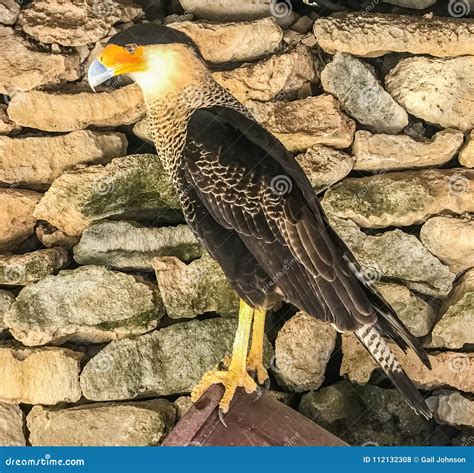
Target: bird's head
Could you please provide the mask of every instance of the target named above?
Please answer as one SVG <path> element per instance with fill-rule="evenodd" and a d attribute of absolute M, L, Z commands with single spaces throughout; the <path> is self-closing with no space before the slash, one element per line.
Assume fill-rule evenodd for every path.
<path fill-rule="evenodd" d="M 188 84 L 207 76 L 208 72 L 206 65 L 196 45 L 186 34 L 168 27 L 150 23 L 133 26 L 111 37 L 103 50 L 91 64 L 88 71 L 88 82 L 93 89 L 107 80 L 120 75 L 129 75 L 141 88 L 146 98 L 150 97 L 153 99 L 165 94 L 174 89 L 183 88 Z"/>

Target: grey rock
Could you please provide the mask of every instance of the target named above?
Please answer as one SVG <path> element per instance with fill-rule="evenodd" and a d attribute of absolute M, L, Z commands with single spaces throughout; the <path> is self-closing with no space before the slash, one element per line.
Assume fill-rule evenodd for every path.
<path fill-rule="evenodd" d="M 303 312 L 299 312 L 284 324 L 277 336 L 275 344 L 275 357 L 271 365 L 273 371 L 279 384 L 283 387 L 294 392 L 302 392 L 311 389 L 317 389 L 323 382 L 327 364 L 334 349 L 336 340 L 336 331 L 329 324 L 322 322 Z"/>
<path fill-rule="evenodd" d="M 103 265 L 113 268 L 132 270 L 152 270 L 152 258 L 162 256 L 174 256 L 185 262 L 201 257 L 203 249 L 187 225 L 180 225 L 173 227 L 147 228 L 135 222 L 119 221 L 104 221 L 95 223 L 86 228 L 79 243 L 74 248 L 74 258 L 77 263 Z"/>
<path fill-rule="evenodd" d="M 448 295 L 452 287 L 455 275 L 423 246 L 416 236 L 408 234 L 398 229 L 374 235 L 367 235 L 358 228 L 352 221 L 332 218 L 330 223 L 355 255 L 362 268 L 362 276 L 372 283 L 378 282 L 381 278 L 391 281 L 400 281 L 409 288 L 423 294 L 444 297 Z"/>
<path fill-rule="evenodd" d="M 139 337 L 112 342 L 86 364 L 81 375 L 81 385 L 84 395 L 87 399 L 96 401 L 123 400 L 141 397 L 160 396 L 189 393 L 205 372 L 215 367 L 225 355 L 230 354 L 237 323 L 235 319 L 216 318 L 203 321 L 192 321 L 173 325 Z"/>
<path fill-rule="evenodd" d="M 381 133 L 399 133 L 408 123 L 408 116 L 405 110 L 393 100 L 380 84 L 369 67 L 359 60 L 348 54 L 337 53 L 332 61 L 324 68 L 321 74 L 321 82 L 325 91 L 337 97 L 341 103 L 343 109 L 360 123 L 370 127 L 375 131 Z"/>
<path fill-rule="evenodd" d="M 26 285 L 33 282 L 36 282 L 66 267 L 70 261 L 69 253 L 65 248 L 59 247 L 53 247 L 55 248 L 43 249 L 19 255 L 0 256 L 0 284 L 11 286 L 20 285 Z"/>
<path fill-rule="evenodd" d="M 429 347 L 433 347 L 457 349 L 461 348 L 465 345 L 474 345 L 474 269 L 469 269 L 455 286 L 452 292 L 442 306 L 440 319 L 436 324 L 431 334 L 431 340 L 428 344 Z"/>
<path fill-rule="evenodd" d="M 428 421 L 414 412 L 399 393 L 394 389 L 383 389 L 371 385 L 360 386 L 343 381 L 317 391 L 312 391 L 304 395 L 300 403 L 299 410 L 306 416 L 310 418 L 351 445 L 378 445 L 382 446 L 421 445 L 425 443 L 432 431 Z"/>
<path fill-rule="evenodd" d="M 140 402 L 120 403 L 98 403 L 63 409 L 34 406 L 27 418 L 27 422 L 30 433 L 29 440 L 33 446 L 148 446 L 159 445 L 164 437 L 173 426 L 175 419 L 175 410 L 171 402 L 161 399 Z"/>
<path fill-rule="evenodd" d="M 6 328 L 4 321 L 4 317 L 10 308 L 16 298 L 9 292 L 5 290 L 0 290 L 0 339 L 5 332 Z"/>
<path fill-rule="evenodd" d="M 421 10 L 428 8 L 436 3 L 436 0 L 383 0 L 384 3 L 388 3 L 394 5 L 406 8 L 420 9 Z"/>
<path fill-rule="evenodd" d="M 0 0 L 0 23 L 7 25 L 13 25 L 16 21 L 17 18 L 20 11 L 20 7 L 19 3 L 14 0 Z"/>
<path fill-rule="evenodd" d="M 391 226 L 407 226 L 424 222 L 433 215 L 444 213 L 460 214 L 474 211 L 474 200 L 471 195 L 474 187 L 474 171 L 462 168 L 455 169 L 394 172 L 359 178 L 348 178 L 337 184 L 326 193 L 323 202 L 323 206 L 327 213 L 338 217 L 351 219 L 363 228 L 381 228 Z"/>
<path fill-rule="evenodd" d="M 427 335 L 431 330 L 436 320 L 436 314 L 433 308 L 425 301 L 413 293 L 406 287 L 398 284 L 388 283 L 378 283 L 377 287 L 383 296 L 393 308 L 401 320 L 411 333 L 416 337 L 422 337 Z"/>
<path fill-rule="evenodd" d="M 426 400 L 428 405 L 434 414 L 434 416 L 439 422 L 459 427 L 474 427 L 474 399 L 463 396 L 460 392 L 455 391 L 445 391 L 430 397 Z"/>
<path fill-rule="evenodd" d="M 25 287 L 20 293 L 5 318 L 5 322 L 13 336 L 27 346 L 37 346 L 49 343 L 62 344 L 67 341 L 97 343 L 101 343 L 145 333 L 155 328 L 164 313 L 163 307 L 157 287 L 146 283 L 135 277 L 96 266 L 84 266 L 73 270 L 62 271 L 56 276 L 49 276 L 35 284 Z"/>
<path fill-rule="evenodd" d="M 155 271 L 164 305 L 168 316 L 172 318 L 192 318 L 206 312 L 216 312 L 224 316 L 235 316 L 239 308 L 239 299 L 237 294 L 231 286 L 217 262 L 205 251 L 202 257 L 193 261 L 187 265 L 175 257 L 167 257 L 155 258 L 152 263 Z"/>
<path fill-rule="evenodd" d="M 113 216 L 152 210 L 157 214 L 170 208 L 179 209 L 179 204 L 161 162 L 156 155 L 144 154 L 115 159 L 107 166 L 97 165 L 64 174 L 55 180 L 36 207 L 34 214 L 37 218 L 45 220 L 61 230 L 66 234 L 71 236 L 80 235 L 85 228 L 92 222 Z"/>
<path fill-rule="evenodd" d="M 19 346 L 0 345 L 0 365 L 2 369 L 2 376 L 0 376 L 0 402 L 51 405 L 65 402 L 72 403 L 77 402 L 81 396 L 81 391 L 79 383 L 79 375 L 81 362 L 83 354 L 68 349 L 55 347 L 45 347 L 32 349 Z"/>
<path fill-rule="evenodd" d="M 18 405 L 4 403 L 0 402 L 0 446 L 26 446 L 26 441 L 24 431 L 24 416 L 22 411 Z"/>
<path fill-rule="evenodd" d="M 296 159 L 305 172 L 316 191 L 320 191 L 334 184 L 344 178 L 352 169 L 354 162 L 353 158 L 348 154 L 330 147 L 319 145 L 315 145 L 296 157 Z"/>

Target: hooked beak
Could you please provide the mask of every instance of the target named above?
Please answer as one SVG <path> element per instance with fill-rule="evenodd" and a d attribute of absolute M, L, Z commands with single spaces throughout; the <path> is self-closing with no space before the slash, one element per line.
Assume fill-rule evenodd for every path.
<path fill-rule="evenodd" d="M 95 93 L 96 87 L 117 75 L 116 71 L 112 68 L 103 65 L 99 60 L 95 59 L 90 65 L 88 71 L 88 81 L 90 86 Z"/>

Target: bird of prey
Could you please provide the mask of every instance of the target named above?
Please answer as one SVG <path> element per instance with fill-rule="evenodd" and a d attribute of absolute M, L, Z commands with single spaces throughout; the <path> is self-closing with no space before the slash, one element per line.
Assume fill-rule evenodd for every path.
<path fill-rule="evenodd" d="M 429 418 L 431 414 L 423 398 L 391 352 L 383 336 L 387 336 L 405 351 L 410 347 L 428 367 L 429 359 L 389 305 L 363 275 L 363 270 L 344 243 L 330 226 L 308 179 L 294 158 L 273 135 L 256 122 L 248 110 L 228 91 L 215 82 L 196 44 L 185 34 L 171 28 L 150 23 L 133 26 L 113 36 L 89 69 L 88 78 L 92 89 L 116 75 L 127 74 L 140 86 L 146 103 L 148 124 L 158 154 L 178 196 L 186 221 L 198 239 L 222 268 L 228 280 L 241 298 L 238 325 L 231 358 L 225 369 L 217 368 L 207 373 L 191 394 L 195 401 L 214 383 L 223 383 L 225 391 L 220 403 L 221 412 L 226 413 L 236 389 L 242 386 L 248 393 L 257 390 L 257 383 L 249 373 L 253 371 L 259 384 L 269 378 L 262 359 L 265 315 L 281 298 L 307 313 L 330 324 L 341 332 L 353 332 L 415 411 Z"/>

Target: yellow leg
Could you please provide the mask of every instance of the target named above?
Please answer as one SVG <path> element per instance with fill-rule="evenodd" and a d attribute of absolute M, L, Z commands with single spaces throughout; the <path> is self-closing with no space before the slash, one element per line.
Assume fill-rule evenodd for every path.
<path fill-rule="evenodd" d="M 263 348 L 266 310 L 262 309 L 255 309 L 253 322 L 252 341 L 250 351 L 247 360 L 247 370 L 256 373 L 258 382 L 259 384 L 263 384 L 269 377 L 263 362 Z"/>
<path fill-rule="evenodd" d="M 194 402 L 198 400 L 207 390 L 211 385 L 219 383 L 224 385 L 225 391 L 219 405 L 222 412 L 225 413 L 229 410 L 230 403 L 238 387 L 244 387 L 247 393 L 251 393 L 257 389 L 256 383 L 247 372 L 246 367 L 246 361 L 254 310 L 243 301 L 241 301 L 240 306 L 238 327 L 234 342 L 231 361 L 226 371 L 215 369 L 208 372 L 204 375 L 200 382 L 192 391 L 191 397 Z"/>

